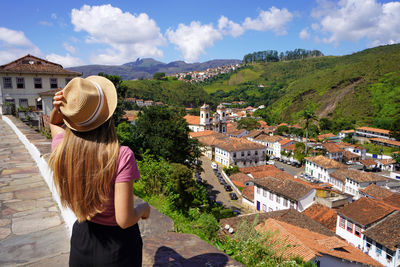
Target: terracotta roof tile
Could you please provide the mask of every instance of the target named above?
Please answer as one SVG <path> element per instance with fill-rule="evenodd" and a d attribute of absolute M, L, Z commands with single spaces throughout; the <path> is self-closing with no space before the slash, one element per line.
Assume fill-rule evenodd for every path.
<path fill-rule="evenodd" d="M 376 128 L 368 127 L 360 127 L 358 128 L 357 129 L 357 130 L 361 130 L 373 132 L 384 134 L 390 135 L 389 134 L 390 131 L 388 130 Z"/>
<path fill-rule="evenodd" d="M 334 160 L 321 155 L 317 155 L 319 156 L 311 157 L 306 157 L 305 159 L 318 165 L 326 169 L 335 169 L 346 168 L 346 166 Z"/>
<path fill-rule="evenodd" d="M 197 137 L 198 141 L 202 144 L 208 146 L 214 146 L 224 141 L 230 137 L 224 135 L 220 133 L 215 133 L 209 135 Z"/>
<path fill-rule="evenodd" d="M 235 151 L 250 150 L 263 149 L 267 148 L 265 146 L 257 143 L 252 142 L 244 138 L 239 138 L 231 137 L 228 139 L 224 140 L 224 142 L 219 142 L 221 143 L 216 144 L 217 147 L 223 149 L 223 150 L 232 152 Z"/>
<path fill-rule="evenodd" d="M 400 147 L 400 141 L 391 140 L 382 138 L 372 138 L 369 140 L 381 143 L 383 143 L 396 146 L 399 147 Z"/>
<path fill-rule="evenodd" d="M 256 229 L 260 231 L 267 230 L 271 230 L 278 233 L 278 240 L 291 245 L 285 250 L 283 250 L 283 257 L 290 258 L 296 255 L 302 257 L 306 262 L 317 256 L 329 255 L 340 259 L 344 259 L 351 262 L 355 262 L 375 266 L 382 266 L 381 264 L 362 252 L 362 251 L 354 247 L 338 237 L 334 236 L 328 236 L 277 220 L 273 219 L 267 219 L 264 223 L 257 225 Z"/>
<path fill-rule="evenodd" d="M 393 213 L 395 214 L 390 215 L 382 221 L 370 228 L 363 232 L 366 236 L 374 240 L 388 248 L 395 251 L 400 245 L 400 212 Z"/>
<path fill-rule="evenodd" d="M 297 144 L 291 144 L 283 146 L 283 149 L 293 151 L 295 150 L 295 145 Z"/>
<path fill-rule="evenodd" d="M 320 204 L 314 203 L 308 208 L 302 212 L 302 213 L 325 226 L 329 229 L 334 232 L 336 232 L 336 229 L 337 215 L 336 211 L 332 209 Z"/>
<path fill-rule="evenodd" d="M 337 136 L 331 133 L 326 133 L 328 134 L 322 134 L 317 136 L 318 139 L 321 140 L 327 138 L 332 138 Z"/>
<path fill-rule="evenodd" d="M 364 193 L 377 199 L 381 200 L 392 195 L 393 193 L 393 192 L 385 188 L 383 188 L 374 184 L 371 184 L 364 189 L 358 190 Z"/>
<path fill-rule="evenodd" d="M 356 131 L 352 130 L 343 130 L 339 133 L 353 133 Z"/>
<path fill-rule="evenodd" d="M 359 160 L 360 158 L 360 156 L 349 151 L 345 150 L 344 150 L 343 154 L 343 158 L 347 160 L 345 161 L 348 161 L 354 159 Z"/>
<path fill-rule="evenodd" d="M 297 182 L 290 179 L 279 179 L 271 177 L 265 177 L 267 178 L 262 178 L 254 180 L 254 183 L 262 187 L 293 200 L 297 201 L 314 189 L 310 186 L 308 186 Z"/>
<path fill-rule="evenodd" d="M 387 181 L 387 178 L 384 177 L 370 172 L 366 172 L 358 170 L 352 169 L 338 169 L 329 175 L 343 182 L 345 182 L 347 178 L 360 183 L 365 182 Z"/>
<path fill-rule="evenodd" d="M 248 186 L 244 188 L 242 193 L 242 197 L 243 197 L 253 202 L 254 202 L 254 186 Z"/>
<path fill-rule="evenodd" d="M 326 152 L 332 153 L 336 153 L 343 152 L 343 149 L 335 143 L 329 142 L 325 142 L 327 143 L 323 143 L 322 146 L 328 151 Z"/>
<path fill-rule="evenodd" d="M 370 166 L 375 166 L 376 164 L 376 162 L 372 159 L 367 159 L 363 160 L 358 161 L 365 166 L 369 167 Z"/>
<path fill-rule="evenodd" d="M 395 163 L 395 160 L 393 159 L 378 159 L 377 161 L 383 165 L 390 165 Z"/>
<path fill-rule="evenodd" d="M 211 130 L 203 130 L 205 131 L 195 132 L 190 132 L 189 135 L 193 138 L 201 137 L 202 136 L 206 136 L 210 135 L 215 134 L 215 132 Z"/>
<path fill-rule="evenodd" d="M 379 201 L 375 200 L 366 197 L 362 197 L 357 200 L 351 203 L 344 206 L 337 211 L 339 215 L 342 215 L 354 222 L 366 227 L 382 219 L 392 213 L 395 209 L 390 207 Z"/>
<path fill-rule="evenodd" d="M 261 166 L 255 166 L 240 168 L 239 170 L 244 173 L 246 174 L 250 174 L 249 173 L 253 175 L 253 173 L 267 171 L 272 171 L 270 170 L 277 171 L 281 171 L 278 169 L 273 165 L 263 165 Z"/>
<path fill-rule="evenodd" d="M 258 222 L 264 222 L 267 218 L 272 218 L 312 231 L 328 236 L 333 236 L 336 234 L 321 224 L 313 220 L 307 216 L 293 209 L 286 209 L 286 210 L 249 214 L 223 219 L 220 220 L 221 225 L 230 224 L 235 230 L 239 224 L 244 221 L 251 223 L 255 220 Z"/>
<path fill-rule="evenodd" d="M 246 182 L 251 180 L 253 179 L 249 176 L 241 172 L 234 174 L 229 177 L 232 181 L 234 183 L 239 186 L 244 187 Z"/>
<path fill-rule="evenodd" d="M 283 139 L 278 142 L 282 145 L 280 146 L 283 146 L 293 141 L 289 139 Z"/>
<path fill-rule="evenodd" d="M 283 139 L 283 137 L 279 136 L 272 136 L 265 134 L 261 134 L 263 135 L 257 135 L 259 136 L 255 137 L 256 140 L 269 142 L 270 143 L 274 143 L 279 141 Z"/>
<path fill-rule="evenodd" d="M 184 118 L 190 126 L 191 125 L 200 125 L 200 116 L 186 115 L 185 114 Z"/>
<path fill-rule="evenodd" d="M 30 73 L 41 74 L 59 74 L 73 76 L 80 76 L 83 74 L 81 73 L 67 70 L 62 67 L 62 65 L 45 60 L 28 54 L 27 55 L 7 64 L 0 66 L 0 73 L 27 73 L 32 74 Z"/>
<path fill-rule="evenodd" d="M 400 193 L 393 193 L 392 195 L 383 199 L 383 203 L 384 202 L 397 209 L 400 210 Z"/>

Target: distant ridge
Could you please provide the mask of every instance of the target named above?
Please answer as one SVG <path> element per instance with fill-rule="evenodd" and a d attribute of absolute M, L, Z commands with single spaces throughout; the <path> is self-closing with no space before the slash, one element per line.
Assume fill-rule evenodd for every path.
<path fill-rule="evenodd" d="M 84 77 L 92 75 L 97 75 L 100 71 L 108 74 L 121 76 L 125 80 L 129 80 L 143 78 L 151 78 L 155 72 L 164 72 L 167 74 L 171 74 L 198 70 L 198 71 L 225 65 L 241 63 L 241 60 L 233 59 L 218 59 L 200 63 L 186 63 L 183 61 L 176 61 L 168 63 L 165 63 L 149 58 L 138 59 L 136 61 L 123 64 L 124 65 L 87 65 L 68 68 L 66 69 L 73 71 L 82 72 Z"/>

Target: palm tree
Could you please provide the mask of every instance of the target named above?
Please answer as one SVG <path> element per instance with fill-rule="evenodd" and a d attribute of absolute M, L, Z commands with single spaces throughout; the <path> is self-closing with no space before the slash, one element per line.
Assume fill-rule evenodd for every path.
<path fill-rule="evenodd" d="M 315 111 L 309 110 L 303 110 L 303 113 L 301 115 L 305 120 L 306 135 L 305 152 L 306 157 L 307 156 L 307 152 L 308 146 L 307 148 L 308 136 L 308 130 L 310 122 L 314 120 L 317 121 L 318 119 L 314 112 Z"/>

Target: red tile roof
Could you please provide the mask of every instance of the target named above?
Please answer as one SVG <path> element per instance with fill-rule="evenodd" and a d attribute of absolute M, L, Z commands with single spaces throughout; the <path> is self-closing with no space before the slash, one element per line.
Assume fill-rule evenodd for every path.
<path fill-rule="evenodd" d="M 326 152 L 332 153 L 336 153 L 343 152 L 343 149 L 335 143 L 329 142 L 325 142 L 327 143 L 323 143 L 322 146 L 328 151 Z"/>
<path fill-rule="evenodd" d="M 335 169 L 346 168 L 346 166 L 334 160 L 321 155 L 317 155 L 319 156 L 311 157 L 306 157 L 305 159 L 318 165 L 326 169 Z"/>
<path fill-rule="evenodd" d="M 357 130 L 361 130 L 373 132 L 384 134 L 390 135 L 389 134 L 390 131 L 388 130 L 376 128 L 368 127 L 359 127 L 361 128 L 357 128 Z"/>
<path fill-rule="evenodd" d="M 289 139 L 283 139 L 278 142 L 282 145 L 280 146 L 283 146 L 293 141 Z"/>
<path fill-rule="evenodd" d="M 185 114 L 184 118 L 190 126 L 191 125 L 200 125 L 200 116 L 186 115 Z"/>
<path fill-rule="evenodd" d="M 371 184 L 364 189 L 358 190 L 368 195 L 373 197 L 373 198 L 381 200 L 387 197 L 389 197 L 394 193 L 388 189 L 384 188 L 381 187 L 374 184 Z"/>
<path fill-rule="evenodd" d="M 347 178 L 360 183 L 365 182 L 370 182 L 370 183 L 374 182 L 383 181 L 387 181 L 387 178 L 384 177 L 370 172 L 366 172 L 354 169 L 338 169 L 329 175 L 341 181 L 344 183 L 346 179 Z"/>
<path fill-rule="evenodd" d="M 314 203 L 308 208 L 302 212 L 302 213 L 325 226 L 329 229 L 334 232 L 336 232 L 336 229 L 337 215 L 336 211 L 332 209 L 320 204 Z"/>
<path fill-rule="evenodd" d="M 228 139 L 224 140 L 224 142 L 219 142 L 216 146 L 226 151 L 233 152 L 233 151 L 254 150 L 265 149 L 266 147 L 265 146 L 248 140 L 243 138 L 239 138 L 231 137 Z"/>
<path fill-rule="evenodd" d="M 376 222 L 382 219 L 392 213 L 395 209 L 386 205 L 382 202 L 365 197 L 361 197 L 356 201 L 346 205 L 338 210 L 338 214 L 343 216 L 358 224 L 362 226 L 367 227 Z"/>
<path fill-rule="evenodd" d="M 249 181 L 253 179 L 249 176 L 241 172 L 234 174 L 229 177 L 234 184 L 241 187 L 245 187 L 245 184 L 248 180 Z"/>
<path fill-rule="evenodd" d="M 397 209 L 400 210 L 400 193 L 393 193 L 392 195 L 383 199 L 383 203 L 384 202 Z"/>
<path fill-rule="evenodd" d="M 400 147 L 400 141 L 391 140 L 382 138 L 371 138 L 370 140 L 374 142 L 382 143 L 395 146 Z"/>
<path fill-rule="evenodd" d="M 375 166 L 376 164 L 376 162 L 372 159 L 367 159 L 363 160 L 358 161 L 365 166 L 369 167 L 371 166 Z"/>
<path fill-rule="evenodd" d="M 283 146 L 283 149 L 293 151 L 295 150 L 295 145 L 297 144 L 291 144 Z"/>
<path fill-rule="evenodd" d="M 322 134 L 317 136 L 318 139 L 321 140 L 326 138 L 330 138 L 335 137 L 337 136 L 331 133 L 326 133 L 328 134 Z"/>
<path fill-rule="evenodd" d="M 292 258 L 299 255 L 305 261 L 309 261 L 318 256 L 330 255 L 336 258 L 368 265 L 377 266 L 382 266 L 381 264 L 362 252 L 362 251 L 354 247 L 338 237 L 334 236 L 327 236 L 290 224 L 271 218 L 256 226 L 257 231 L 262 231 L 269 230 L 275 232 L 278 236 L 272 238 L 279 240 L 278 244 L 284 241 L 284 245 L 289 245 L 286 249 L 282 250 L 282 256 L 285 258 Z"/>
<path fill-rule="evenodd" d="M 62 65 L 45 60 L 28 54 L 27 55 L 9 63 L 4 65 L 0 66 L 0 73 L 12 73 L 43 74 L 56 74 L 67 75 L 73 77 L 82 75 L 82 73 L 67 70 L 62 67 Z"/>
<path fill-rule="evenodd" d="M 397 212 L 389 216 L 379 223 L 366 230 L 363 234 L 390 249 L 394 251 L 400 246 L 400 213 Z"/>
<path fill-rule="evenodd" d="M 249 201 L 254 202 L 254 186 L 248 186 L 244 188 L 242 193 L 242 197 L 243 197 L 249 200 Z"/>
<path fill-rule="evenodd" d="M 205 131 L 195 132 L 190 132 L 189 135 L 193 138 L 201 137 L 202 136 L 206 136 L 210 135 L 215 134 L 215 132 L 211 130 L 203 130 Z"/>

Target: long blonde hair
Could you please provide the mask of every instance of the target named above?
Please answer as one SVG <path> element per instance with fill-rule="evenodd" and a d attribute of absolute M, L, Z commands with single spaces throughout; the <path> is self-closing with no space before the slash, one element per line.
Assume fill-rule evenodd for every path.
<path fill-rule="evenodd" d="M 66 128 L 64 139 L 56 148 L 51 155 L 49 161 L 51 170 L 53 170 L 54 182 L 59 192 L 62 205 L 70 207 L 75 214 L 79 222 L 89 219 L 104 210 L 104 205 L 108 200 L 109 193 L 111 189 L 111 180 L 116 176 L 117 163 L 119 152 L 119 144 L 113 120 L 111 118 L 102 125 L 94 130 L 87 132 L 77 132 Z"/>

